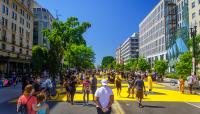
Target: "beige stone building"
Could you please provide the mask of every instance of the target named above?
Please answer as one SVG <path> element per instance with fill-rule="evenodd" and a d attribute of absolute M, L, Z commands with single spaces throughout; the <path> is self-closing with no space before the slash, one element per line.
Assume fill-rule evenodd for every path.
<path fill-rule="evenodd" d="M 193 28 L 195 26 L 197 26 L 197 34 L 200 34 L 200 0 L 189 0 L 188 3 L 189 1 L 188 5 L 189 9 L 189 26 Z"/>
<path fill-rule="evenodd" d="M 22 73 L 29 72 L 30 70 L 30 62 L 32 54 L 31 48 L 32 49 L 33 28 L 33 15 L 32 11 L 33 7 L 33 0 L 0 0 L 0 73 L 7 73 L 9 74 L 13 72 Z"/>

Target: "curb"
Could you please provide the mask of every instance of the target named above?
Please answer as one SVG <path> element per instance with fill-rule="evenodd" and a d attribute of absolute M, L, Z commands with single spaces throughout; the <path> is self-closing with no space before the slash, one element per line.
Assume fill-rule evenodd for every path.
<path fill-rule="evenodd" d="M 114 114 L 125 114 L 125 113 L 118 101 L 114 101 L 114 105 L 113 103 L 112 107 Z"/>

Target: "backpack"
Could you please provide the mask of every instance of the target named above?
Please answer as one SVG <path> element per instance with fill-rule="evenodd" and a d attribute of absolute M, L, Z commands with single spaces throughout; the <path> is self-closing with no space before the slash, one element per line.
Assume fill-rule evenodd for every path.
<path fill-rule="evenodd" d="M 31 95 L 25 104 L 19 104 L 21 105 L 17 108 L 17 112 L 19 112 L 21 114 L 28 114 L 27 104 L 31 98 L 32 97 Z"/>

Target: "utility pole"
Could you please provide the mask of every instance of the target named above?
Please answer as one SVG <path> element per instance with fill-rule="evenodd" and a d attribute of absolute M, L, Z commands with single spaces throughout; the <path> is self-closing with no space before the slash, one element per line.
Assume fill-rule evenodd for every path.
<path fill-rule="evenodd" d="M 192 40 L 192 55 L 193 53 L 192 62 L 193 64 L 192 71 L 194 74 L 195 76 L 196 74 L 196 58 L 195 60 L 196 56 L 196 39 L 195 41 L 197 30 L 197 26 L 194 26 L 194 28 L 190 28 L 190 32 Z"/>

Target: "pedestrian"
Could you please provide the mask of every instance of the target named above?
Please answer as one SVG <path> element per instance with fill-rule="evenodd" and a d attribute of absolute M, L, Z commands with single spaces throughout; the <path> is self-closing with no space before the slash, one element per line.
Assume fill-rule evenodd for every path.
<path fill-rule="evenodd" d="M 37 113 L 38 114 L 50 114 L 49 110 L 49 106 L 45 101 L 45 95 L 41 93 L 37 95 L 37 104 L 38 102 L 37 106 L 40 107 L 45 107 L 43 109 L 37 110 L 36 109 Z"/>
<path fill-rule="evenodd" d="M 17 78 L 15 72 L 13 72 L 12 76 L 12 80 L 14 88 L 16 87 L 17 82 Z"/>
<path fill-rule="evenodd" d="M 32 94 L 33 96 L 37 96 L 41 91 L 41 87 L 40 82 L 40 80 L 41 82 L 40 77 L 36 77 L 33 83 L 33 90 Z"/>
<path fill-rule="evenodd" d="M 93 97 L 93 102 L 94 100 L 95 93 L 97 89 L 97 79 L 93 73 L 91 81 L 91 90 Z"/>
<path fill-rule="evenodd" d="M 191 95 L 192 93 L 193 85 L 195 81 L 194 77 L 194 73 L 190 73 L 192 74 L 189 76 L 188 75 L 187 82 L 188 80 L 188 85 L 190 93 Z"/>
<path fill-rule="evenodd" d="M 141 75 L 139 75 L 137 80 L 135 81 L 135 85 L 134 85 L 136 88 L 136 97 L 138 101 L 139 107 L 142 108 L 143 107 L 142 102 L 141 104 L 144 94 L 145 90 L 146 92 L 144 82 L 141 77 Z"/>
<path fill-rule="evenodd" d="M 91 84 L 89 78 L 90 77 L 86 77 L 83 81 L 82 84 L 83 82 L 83 89 L 82 87 L 83 93 L 83 99 L 84 105 L 88 105 L 89 101 L 90 88 Z M 87 97 L 87 101 L 86 102 L 85 97 Z"/>
<path fill-rule="evenodd" d="M 182 91 L 182 95 L 184 92 L 184 82 L 185 82 L 182 75 L 181 77 L 180 75 L 179 84 L 179 89 L 181 93 Z"/>
<path fill-rule="evenodd" d="M 75 76 L 73 76 L 70 78 L 69 85 L 70 97 L 70 101 L 73 106 L 74 103 L 74 98 L 76 91 L 76 86 L 77 82 Z"/>
<path fill-rule="evenodd" d="M 96 92 L 95 93 L 95 101 L 97 109 L 97 113 L 100 114 L 111 114 L 111 107 L 114 101 L 114 97 L 113 92 L 111 88 L 107 86 L 107 80 L 104 79 L 100 82 L 102 83 L 102 87 L 98 88 Z"/>
<path fill-rule="evenodd" d="M 135 81 L 134 76 L 131 76 L 130 74 L 128 81 L 128 96 L 127 96 L 129 99 L 130 95 L 131 94 L 132 94 L 132 98 L 134 98 L 134 85 Z"/>
<path fill-rule="evenodd" d="M 121 92 L 122 86 L 121 87 L 122 80 L 119 76 L 118 74 L 115 82 L 117 90 L 117 96 L 121 96 Z"/>
<path fill-rule="evenodd" d="M 147 78 L 148 82 L 148 88 L 149 92 L 152 92 L 152 78 L 150 73 Z"/>
<path fill-rule="evenodd" d="M 25 88 L 29 83 L 27 79 L 28 75 L 22 75 L 22 93 L 23 93 Z"/>
<path fill-rule="evenodd" d="M 21 114 L 36 114 L 36 111 L 41 109 L 45 109 L 47 107 L 45 106 L 38 107 L 37 105 L 37 101 L 36 97 L 31 95 L 32 89 L 33 91 L 33 86 L 29 84 L 29 85 L 26 86 L 24 92 L 23 91 L 23 95 L 20 96 L 17 102 L 17 112 Z"/>
<path fill-rule="evenodd" d="M 63 84 L 64 89 L 65 87 L 66 92 L 67 102 L 71 101 L 70 100 L 70 95 L 69 84 L 69 80 L 66 78 Z"/>

